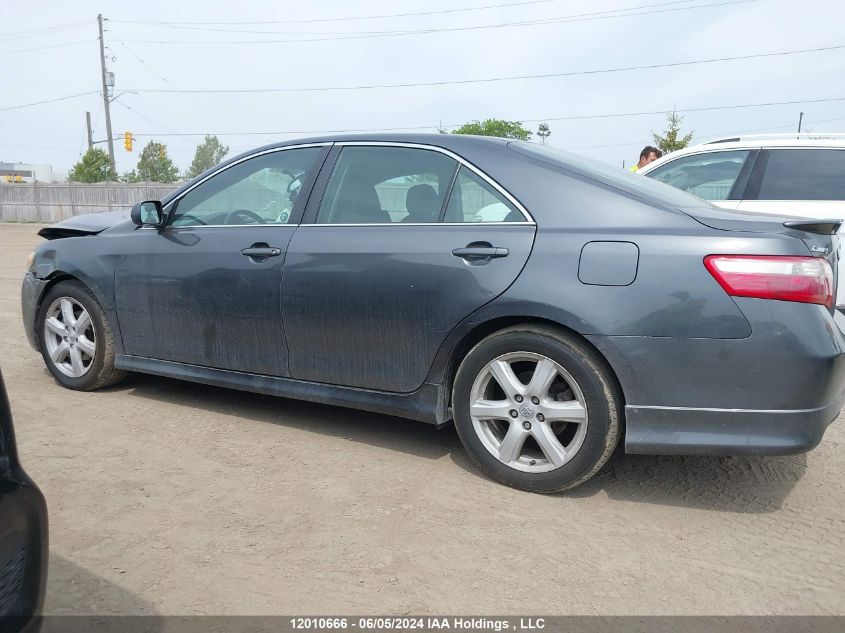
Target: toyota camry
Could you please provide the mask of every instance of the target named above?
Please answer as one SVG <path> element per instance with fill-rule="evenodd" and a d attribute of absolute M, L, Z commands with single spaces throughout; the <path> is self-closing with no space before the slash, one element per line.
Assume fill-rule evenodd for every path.
<path fill-rule="evenodd" d="M 834 309 L 839 220 L 773 217 L 724 210 L 661 183 L 543 146 L 510 140 L 453 135 L 365 135 L 287 141 L 242 154 L 206 172 L 163 199 L 139 202 L 129 214 L 83 215 L 40 230 L 46 240 L 31 256 L 21 292 L 25 333 L 58 383 L 70 389 L 94 390 L 114 384 L 131 371 L 390 414 L 442 426 L 453 423 L 469 455 L 491 478 L 521 489 L 547 493 L 572 488 L 594 476 L 621 442 L 628 454 L 785 454 L 813 449 L 841 409 L 845 384 L 845 317 Z"/>

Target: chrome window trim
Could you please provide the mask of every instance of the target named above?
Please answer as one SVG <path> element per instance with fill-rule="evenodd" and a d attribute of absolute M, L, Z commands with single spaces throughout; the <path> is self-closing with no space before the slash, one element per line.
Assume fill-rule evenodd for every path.
<path fill-rule="evenodd" d="M 453 227 L 482 226 L 537 226 L 532 222 L 506 222 L 502 221 L 490 222 L 453 222 L 405 223 L 401 222 L 379 223 L 344 223 L 328 224 L 304 223 L 297 225 L 300 227 L 366 227 L 411 226 L 438 227 L 436 226 Z"/>
<path fill-rule="evenodd" d="M 475 222 L 453 223 L 438 222 L 428 223 L 404 223 L 400 222 L 347 224 L 306 223 L 294 224 L 252 224 L 172 226 L 169 222 L 165 228 L 172 229 L 188 228 L 192 229 L 232 227 L 237 226 L 262 226 L 266 227 L 305 226 L 392 226 L 396 225 L 413 226 L 455 226 L 478 225 L 488 226 L 503 225 L 536 225 L 536 221 L 522 204 L 503 187 L 484 172 L 462 157 L 447 149 L 433 145 L 392 141 L 327 141 L 314 143 L 306 143 L 273 148 L 253 153 L 243 157 L 216 170 L 191 186 L 166 204 L 163 209 L 169 214 L 175 204 L 194 189 L 219 174 L 234 166 L 253 158 L 272 153 L 295 149 L 332 146 L 336 145 L 341 147 L 348 146 L 399 147 L 436 151 L 451 158 L 461 165 L 466 167 L 493 187 L 521 212 L 526 222 Z M 138 228 L 160 230 L 160 227 L 143 226 Z"/>
<path fill-rule="evenodd" d="M 168 225 L 164 228 L 170 230 L 216 228 L 249 227 L 263 227 L 267 228 L 272 227 L 286 227 L 295 228 L 302 225 L 289 223 L 254 223 L 250 224 L 213 225 L 188 225 L 176 226 Z M 162 227 L 144 225 L 138 227 L 138 230 L 147 230 L 151 229 L 156 230 L 161 230 Z"/>
<path fill-rule="evenodd" d="M 219 174 L 235 166 L 253 158 L 273 153 L 295 149 L 318 147 L 326 147 L 334 144 L 331 142 L 319 142 L 317 143 L 308 143 L 272 148 L 247 155 L 216 170 L 191 186 L 166 204 L 163 208 L 166 210 L 180 200 L 186 195 L 200 185 Z M 237 226 L 252 226 L 249 224 L 234 224 L 232 225 L 190 225 L 191 228 L 204 227 Z M 267 224 L 270 226 L 297 226 L 286 224 Z M 166 227 L 170 228 L 169 222 Z M 172 227 L 175 228 L 183 228 L 181 227 Z"/>
<path fill-rule="evenodd" d="M 394 141 L 339 141 L 334 144 L 341 147 L 350 146 L 399 147 L 435 151 L 450 157 L 461 165 L 466 167 L 493 187 L 521 212 L 527 222 L 482 222 L 450 223 L 459 225 L 468 224 L 494 225 L 499 224 L 537 224 L 527 210 L 518 200 L 499 184 L 484 172 L 462 157 L 447 149 L 438 146 L 419 143 L 413 143 Z M 389 222 L 391 223 L 354 224 L 348 226 L 382 226 L 400 224 L 407 226 L 412 226 L 416 223 Z M 315 224 L 300 224 L 300 226 L 343 226 L 339 224 L 313 223 Z M 430 223 L 434 224 L 441 224 L 446 225 L 446 223 Z"/>
<path fill-rule="evenodd" d="M 261 227 L 267 228 L 272 227 L 276 228 L 319 227 L 379 227 L 408 226 L 437 227 L 500 226 L 537 226 L 532 222 L 509 222 L 500 221 L 496 222 L 467 222 L 459 223 L 453 222 L 407 223 L 402 222 L 380 223 L 366 223 L 322 224 L 311 223 L 291 224 L 264 224 L 222 225 L 195 225 L 173 226 L 168 225 L 167 229 L 178 230 L 189 230 L 211 228 L 230 228 L 234 226 Z M 140 226 L 138 230 L 159 230 L 159 227 L 151 226 Z"/>

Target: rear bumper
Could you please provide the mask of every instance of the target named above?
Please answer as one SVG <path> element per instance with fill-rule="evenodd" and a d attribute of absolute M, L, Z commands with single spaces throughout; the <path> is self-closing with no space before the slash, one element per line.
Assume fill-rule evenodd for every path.
<path fill-rule="evenodd" d="M 725 339 L 638 337 L 587 337 L 606 357 L 620 381 L 626 401 L 626 451 L 632 453 L 667 454 L 758 455 L 792 454 L 810 450 L 819 444 L 827 427 L 836 419 L 845 400 L 845 315 L 835 310 L 833 315 L 822 306 L 740 298 L 736 300 L 751 325 L 752 335 L 742 339 Z"/>
<path fill-rule="evenodd" d="M 778 455 L 799 453 L 811 450 L 819 444 L 827 427 L 836 419 L 845 400 L 845 391 L 833 402 L 820 408 L 800 410 L 747 410 L 701 409 L 674 407 L 626 407 L 627 429 L 625 447 L 626 453 L 643 454 L 724 455 Z"/>
<path fill-rule="evenodd" d="M 48 282 L 37 278 L 33 273 L 27 272 L 24 277 L 21 292 L 21 306 L 24 329 L 28 340 L 31 346 L 37 351 L 39 351 L 38 342 L 35 331 L 35 323 L 37 315 L 38 305 L 41 297 Z"/>

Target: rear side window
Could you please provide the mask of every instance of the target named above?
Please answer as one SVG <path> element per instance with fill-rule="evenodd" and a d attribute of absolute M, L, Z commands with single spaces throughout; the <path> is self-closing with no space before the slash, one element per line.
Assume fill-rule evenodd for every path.
<path fill-rule="evenodd" d="M 704 153 L 682 157 L 668 162 L 645 175 L 654 179 L 708 200 L 726 200 L 734 185 L 750 152 L 749 150 L 736 150 Z"/>
<path fill-rule="evenodd" d="M 444 222 L 525 222 L 526 218 L 506 197 L 485 180 L 463 165 L 459 170 L 449 201 L 444 218 Z"/>
<path fill-rule="evenodd" d="M 776 149 L 770 151 L 758 196 L 758 200 L 826 200 L 845 201 L 845 150 L 827 149 Z"/>
<path fill-rule="evenodd" d="M 333 170 L 318 211 L 317 224 L 384 224 L 401 222 L 412 223 L 433 223 L 438 221 L 448 187 L 458 165 L 455 160 L 439 152 L 417 148 L 351 146 L 343 148 Z"/>

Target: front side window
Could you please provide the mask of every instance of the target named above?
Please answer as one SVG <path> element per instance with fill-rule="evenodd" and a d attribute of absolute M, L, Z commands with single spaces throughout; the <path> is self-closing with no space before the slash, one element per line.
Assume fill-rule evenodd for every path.
<path fill-rule="evenodd" d="M 750 152 L 749 150 L 711 152 L 682 157 L 667 163 L 649 172 L 646 176 L 708 200 L 727 200 L 734 185 Z"/>
<path fill-rule="evenodd" d="M 465 166 L 461 166 L 453 188 L 444 218 L 444 222 L 522 222 L 527 221 L 523 214 L 500 192 L 484 179 Z"/>
<path fill-rule="evenodd" d="M 776 149 L 770 151 L 758 196 L 759 200 L 824 200 L 845 201 L 845 150 L 829 149 Z"/>
<path fill-rule="evenodd" d="M 310 147 L 278 151 L 262 155 L 239 163 L 221 172 L 194 188 L 178 201 L 170 224 L 174 227 L 216 225 L 286 224 L 290 220 L 294 206 L 302 187 L 320 152 L 321 147 Z"/>
<path fill-rule="evenodd" d="M 411 223 L 433 223 L 439 220 L 446 192 L 457 167 L 455 160 L 439 152 L 414 148 L 379 146 L 347 146 L 342 149 L 334 167 L 318 211 L 317 224 L 382 224 L 402 222 Z"/>

